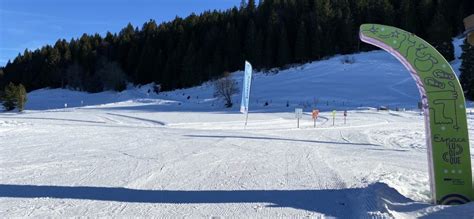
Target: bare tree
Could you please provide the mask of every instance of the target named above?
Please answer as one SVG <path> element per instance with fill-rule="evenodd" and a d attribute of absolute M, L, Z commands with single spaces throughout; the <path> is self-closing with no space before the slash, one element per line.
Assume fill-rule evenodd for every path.
<path fill-rule="evenodd" d="M 231 78 L 229 74 L 225 72 L 225 76 L 219 79 L 214 82 L 214 97 L 216 97 L 224 100 L 225 102 L 225 106 L 228 108 L 232 107 L 233 103 L 232 102 L 232 97 L 233 95 L 238 93 L 239 89 L 237 88 L 237 84 L 235 80 Z"/>

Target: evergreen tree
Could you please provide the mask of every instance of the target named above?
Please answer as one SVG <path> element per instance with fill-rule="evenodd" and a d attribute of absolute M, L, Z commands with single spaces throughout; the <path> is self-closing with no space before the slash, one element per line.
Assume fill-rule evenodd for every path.
<path fill-rule="evenodd" d="M 443 15 L 440 11 L 440 8 L 437 13 L 436 13 L 428 30 L 428 34 L 427 38 L 430 43 L 449 61 L 454 60 L 454 47 L 452 43 L 451 34 L 451 27 Z"/>
<path fill-rule="evenodd" d="M 257 44 L 257 36 L 255 24 L 253 20 L 250 20 L 248 24 L 246 37 L 245 44 L 245 52 L 246 56 L 245 58 L 249 61 L 253 63 L 255 63 L 255 62 L 257 58 L 257 50 L 256 52 Z"/>
<path fill-rule="evenodd" d="M 155 58 L 155 48 L 153 44 L 151 39 L 147 39 L 145 43 L 141 52 L 140 58 L 138 60 L 138 64 L 137 64 L 134 76 L 135 81 L 133 81 L 137 84 L 144 84 L 148 83 L 152 80 L 152 76 L 156 70 L 154 69 L 155 65 L 154 66 Z"/>
<path fill-rule="evenodd" d="M 125 74 L 118 63 L 114 62 L 110 62 L 108 61 L 104 58 L 103 57 L 100 61 L 100 66 L 98 72 L 97 70 L 97 74 L 104 90 L 108 90 L 123 91 L 126 87 L 126 76 Z"/>
<path fill-rule="evenodd" d="M 275 30 L 275 26 L 279 26 L 277 24 L 278 20 L 278 16 L 275 10 L 272 10 L 270 14 L 270 18 L 267 24 L 264 51 L 264 66 L 268 67 L 275 66 L 275 48 L 277 48 L 276 37 L 277 30 L 276 32 Z"/>
<path fill-rule="evenodd" d="M 401 0 L 400 10 L 398 11 L 398 15 L 400 18 L 400 27 L 410 32 L 415 33 L 417 32 L 417 20 L 416 2 L 411 0 Z"/>
<path fill-rule="evenodd" d="M 310 36 L 311 40 L 310 41 L 311 55 L 311 59 L 317 60 L 321 59 L 322 55 L 322 44 L 321 40 L 322 36 L 322 29 L 320 25 L 316 22 L 315 23 L 314 21 L 311 29 Z"/>
<path fill-rule="evenodd" d="M 17 105 L 18 109 L 21 113 L 24 109 L 25 105 L 27 101 L 27 93 L 25 87 L 21 84 L 20 84 L 16 87 L 16 91 Z"/>
<path fill-rule="evenodd" d="M 320 36 L 316 36 L 312 39 L 320 41 L 317 46 L 320 53 L 316 56 L 323 57 L 332 54 L 334 49 L 333 39 L 334 35 L 333 33 L 334 29 L 331 23 L 335 15 L 332 4 L 330 0 L 316 0 L 314 6 L 315 8 L 313 9 L 316 15 L 316 19 L 317 25 L 320 28 L 321 32 L 319 32 Z"/>
<path fill-rule="evenodd" d="M 428 27 L 432 24 L 434 15 L 437 10 L 434 2 L 437 0 L 420 0 L 418 3 L 417 11 L 418 11 L 417 27 L 419 27 L 417 34 L 422 38 L 426 38 L 428 34 L 427 33 L 427 27 Z"/>
<path fill-rule="evenodd" d="M 241 10 L 247 8 L 247 0 L 241 0 L 240 7 Z"/>
<path fill-rule="evenodd" d="M 340 28 L 335 29 L 335 37 L 339 43 L 336 47 L 336 52 L 344 54 L 349 53 L 353 50 L 354 46 L 354 42 L 357 35 L 355 31 L 352 30 L 354 26 L 353 21 L 352 14 L 350 10 L 350 6 L 348 0 L 340 0 L 336 2 L 337 8 L 335 15 L 335 25 Z"/>
<path fill-rule="evenodd" d="M 299 62 L 304 62 L 308 58 L 307 51 L 307 44 L 306 40 L 307 34 L 306 28 L 304 22 L 302 21 L 299 26 L 296 39 L 295 46 L 295 59 Z"/>
<path fill-rule="evenodd" d="M 256 0 L 249 0 L 247 5 L 247 9 L 252 12 L 254 11 L 256 6 L 255 1 Z"/>
<path fill-rule="evenodd" d="M 78 62 L 74 62 L 72 65 L 68 66 L 68 67 L 66 70 L 66 76 L 67 86 L 72 89 L 75 90 L 84 90 L 81 77 L 84 73 L 83 69 L 82 68 L 79 64 Z"/>
<path fill-rule="evenodd" d="M 474 46 L 472 46 L 465 40 L 463 45 L 462 46 L 462 50 L 463 52 L 461 56 L 462 63 L 460 69 L 461 74 L 460 77 L 460 81 L 465 93 L 466 98 L 470 100 L 474 100 Z"/>
<path fill-rule="evenodd" d="M 61 86 L 61 83 L 62 79 L 60 69 L 59 70 L 61 60 L 61 56 L 60 51 L 56 48 L 51 48 L 48 52 L 46 66 L 44 67 L 44 71 L 46 71 L 46 76 L 45 80 L 47 79 L 47 83 L 46 81 L 43 86 L 48 86 L 53 88 L 57 88 Z"/>
<path fill-rule="evenodd" d="M 6 111 L 9 111 L 14 110 L 18 103 L 17 93 L 17 89 L 15 85 L 11 82 L 5 87 L 3 94 L 3 100 L 2 104 Z"/>
<path fill-rule="evenodd" d="M 291 51 L 289 47 L 287 34 L 286 29 L 283 25 L 280 30 L 279 44 L 278 49 L 278 66 L 282 67 L 287 64 L 289 63 L 290 59 Z"/>
<path fill-rule="evenodd" d="M 253 52 L 255 53 L 254 63 L 253 63 L 255 67 L 261 68 L 263 64 L 263 59 L 264 53 L 263 55 L 264 45 L 264 37 L 262 31 L 258 31 L 256 38 L 256 45 Z"/>
<path fill-rule="evenodd" d="M 182 74 L 180 79 L 185 87 L 187 86 L 191 86 L 196 79 L 196 74 L 194 74 L 196 63 L 196 59 L 195 55 L 196 53 L 195 48 L 192 42 L 191 42 L 185 54 L 186 54 L 183 59 L 182 66 Z"/>
<path fill-rule="evenodd" d="M 242 57 L 241 56 L 241 52 L 239 33 L 236 26 L 231 23 L 228 23 L 226 29 L 227 40 L 226 41 L 226 57 L 224 65 L 226 70 L 235 69 L 235 67 L 240 66 L 244 62 Z"/>

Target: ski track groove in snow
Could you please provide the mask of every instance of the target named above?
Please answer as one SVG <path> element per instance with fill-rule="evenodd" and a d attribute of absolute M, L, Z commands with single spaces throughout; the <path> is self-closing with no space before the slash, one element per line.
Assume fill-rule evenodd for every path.
<path fill-rule="evenodd" d="M 107 113 L 107 115 L 117 116 L 118 117 L 122 117 L 124 118 L 136 120 L 142 123 L 144 122 L 149 123 L 153 125 L 158 125 L 163 126 L 167 125 L 164 122 L 148 119 L 141 118 L 133 116 L 125 115 L 114 113 Z"/>

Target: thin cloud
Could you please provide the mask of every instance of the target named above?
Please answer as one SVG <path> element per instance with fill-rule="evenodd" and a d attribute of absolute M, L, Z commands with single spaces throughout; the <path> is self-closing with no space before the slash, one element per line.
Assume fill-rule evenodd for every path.
<path fill-rule="evenodd" d="M 22 11 L 18 11 L 10 10 L 0 9 L 0 14 L 5 15 L 12 15 L 19 16 L 30 17 L 43 18 L 58 19 L 58 17 L 53 16 L 45 14 L 35 13 L 28 12 Z"/>

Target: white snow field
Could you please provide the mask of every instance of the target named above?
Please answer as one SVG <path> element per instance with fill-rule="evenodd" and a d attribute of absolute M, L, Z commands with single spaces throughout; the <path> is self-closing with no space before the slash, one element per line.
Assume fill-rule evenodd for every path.
<path fill-rule="evenodd" d="M 58 89 L 52 90 L 44 89 L 30 93 L 26 113 L 0 113 L 0 217 L 144 217 L 173 218 L 367 218 L 474 218 L 474 203 L 458 206 L 436 206 L 429 203 L 428 167 L 423 118 L 417 111 L 418 92 L 409 74 L 398 61 L 385 52 L 377 51 L 353 55 L 357 63 L 343 65 L 337 57 L 268 75 L 257 73 L 253 84 L 248 127 L 244 129 L 244 116 L 238 112 L 240 95 L 235 95 L 235 106 L 231 109 L 223 109 L 223 103 L 212 98 L 212 87 L 208 84 L 193 88 L 158 94 L 148 93 L 151 86 L 132 88 L 120 93 L 107 92 L 91 94 Z M 298 130 L 294 116 L 294 107 L 305 107 L 305 115 Z M 314 106 L 323 110 L 314 129 L 309 111 Z M 371 108 L 381 106 L 407 108 L 407 111 L 378 111 Z M 470 134 L 474 134 L 474 116 L 469 115 Z M 331 109 L 338 109 L 335 125 L 332 124 Z M 341 110 L 349 110 L 346 125 Z M 242 73 L 236 72 L 233 77 L 241 81 Z M 471 154 L 474 149 L 474 138 L 471 136 Z"/>

